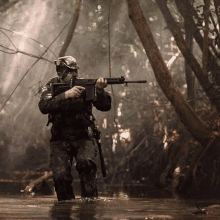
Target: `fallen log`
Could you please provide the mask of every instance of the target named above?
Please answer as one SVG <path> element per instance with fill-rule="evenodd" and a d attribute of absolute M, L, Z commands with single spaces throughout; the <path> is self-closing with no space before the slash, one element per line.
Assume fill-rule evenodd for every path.
<path fill-rule="evenodd" d="M 53 177 L 53 175 L 52 171 L 48 172 L 45 172 L 45 174 L 37 179 L 30 182 L 28 186 L 25 186 L 27 187 L 23 190 L 21 190 L 22 193 L 27 194 L 31 194 L 33 191 L 34 187 L 36 187 L 36 186 L 44 181 L 45 181 Z"/>

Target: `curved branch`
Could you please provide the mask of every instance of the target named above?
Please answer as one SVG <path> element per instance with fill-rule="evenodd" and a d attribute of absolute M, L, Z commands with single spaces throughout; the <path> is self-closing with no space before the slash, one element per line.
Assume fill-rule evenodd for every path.
<path fill-rule="evenodd" d="M 82 0 L 78 0 L 78 2 L 76 2 L 74 16 L 73 14 L 72 22 L 70 26 L 69 30 L 63 45 L 59 54 L 59 58 L 60 57 L 64 56 L 71 41 L 77 24 L 79 17 L 81 6 L 81 4 Z"/>
<path fill-rule="evenodd" d="M 161 55 L 158 47 L 151 32 L 150 28 L 144 16 L 139 4 L 137 0 L 127 0 L 129 13 L 129 16 L 139 36 L 148 57 L 154 72 L 156 78 L 158 83 L 166 96 L 172 104 L 176 112 L 185 126 L 188 128 L 191 133 L 201 144 L 205 144 L 207 141 L 207 137 L 209 134 L 208 125 L 198 117 L 191 107 L 184 98 L 179 89 L 173 80 L 172 76 L 165 63 Z M 156 0 L 157 2 L 160 0 Z"/>

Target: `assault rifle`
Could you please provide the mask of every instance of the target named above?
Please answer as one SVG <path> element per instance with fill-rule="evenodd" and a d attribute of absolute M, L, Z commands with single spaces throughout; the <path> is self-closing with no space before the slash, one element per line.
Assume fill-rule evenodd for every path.
<path fill-rule="evenodd" d="M 85 88 L 85 96 L 86 101 L 91 101 L 95 99 L 96 95 L 95 85 L 97 80 L 98 79 L 79 79 L 77 78 L 73 80 L 68 84 L 69 83 L 51 83 L 52 95 L 53 97 L 72 88 L 74 86 L 81 86 Z M 129 83 L 144 83 L 148 82 L 146 80 L 130 81 L 126 81 L 124 77 L 122 76 L 119 78 L 104 78 L 107 80 L 107 84 L 123 84 L 127 85 Z"/>

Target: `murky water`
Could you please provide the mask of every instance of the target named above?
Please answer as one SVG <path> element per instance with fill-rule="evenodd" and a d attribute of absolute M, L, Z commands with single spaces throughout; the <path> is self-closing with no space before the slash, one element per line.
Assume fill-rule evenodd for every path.
<path fill-rule="evenodd" d="M 112 220 L 121 219 L 125 220 L 142 219 L 220 219 L 220 210 L 218 205 L 213 206 L 213 209 L 206 212 L 206 215 L 204 212 L 198 213 L 197 203 L 201 208 L 213 204 L 218 204 L 218 201 L 208 200 L 204 201 L 195 200 L 183 201 L 170 198 L 169 199 L 135 198 L 130 198 L 123 193 L 121 193 L 116 197 L 100 197 L 100 199 L 96 201 L 90 202 L 82 201 L 79 196 L 73 202 L 58 203 L 55 196 L 41 196 L 33 197 L 11 196 L 5 196 L 0 198 L 0 219 L 55 219 L 59 220 L 70 219 L 96 220 L 97 219 Z"/>

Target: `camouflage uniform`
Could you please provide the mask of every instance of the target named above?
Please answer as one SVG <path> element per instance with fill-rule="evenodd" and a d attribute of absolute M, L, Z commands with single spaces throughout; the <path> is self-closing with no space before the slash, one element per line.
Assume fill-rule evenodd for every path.
<path fill-rule="evenodd" d="M 76 168 L 78 172 L 81 183 L 81 197 L 97 197 L 98 195 L 96 181 L 96 175 L 97 167 L 96 169 L 95 159 L 98 150 L 96 142 L 92 133 L 95 119 L 92 114 L 92 107 L 94 106 L 101 111 L 108 111 L 111 107 L 111 98 L 109 94 L 103 90 L 101 93 L 97 93 L 97 98 L 94 102 L 88 101 L 84 101 L 82 97 L 71 99 L 65 99 L 64 92 L 53 97 L 52 98 L 50 83 L 54 83 L 59 82 L 59 78 L 55 77 L 48 82 L 42 89 L 42 95 L 39 104 L 39 108 L 42 114 L 49 114 L 49 122 L 52 122 L 50 146 L 51 148 L 50 163 L 54 178 L 54 184 L 57 195 L 58 201 L 71 199 L 75 198 L 72 187 L 72 183 L 73 179 L 71 175 L 71 171 L 73 156 L 76 160 Z"/>

